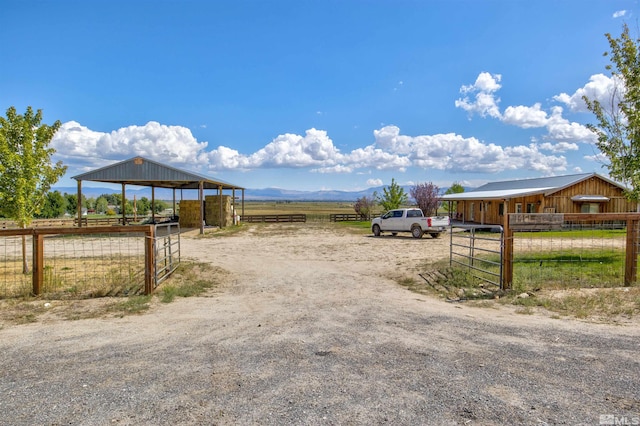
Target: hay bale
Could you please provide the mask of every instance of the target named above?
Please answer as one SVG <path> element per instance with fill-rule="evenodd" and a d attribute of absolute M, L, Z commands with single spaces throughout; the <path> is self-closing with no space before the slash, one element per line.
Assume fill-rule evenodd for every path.
<path fill-rule="evenodd" d="M 179 224 L 181 228 L 200 228 L 200 202 L 197 200 L 181 200 L 179 203 Z"/>
<path fill-rule="evenodd" d="M 232 197 L 227 195 L 216 195 L 214 196 L 205 196 L 205 223 L 209 226 L 217 226 L 224 227 L 233 225 Z M 222 202 L 222 219 L 220 216 L 220 206 Z"/>

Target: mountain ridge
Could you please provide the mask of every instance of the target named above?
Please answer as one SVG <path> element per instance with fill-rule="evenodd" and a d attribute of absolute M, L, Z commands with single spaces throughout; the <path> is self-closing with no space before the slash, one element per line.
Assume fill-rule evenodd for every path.
<path fill-rule="evenodd" d="M 383 194 L 384 185 L 357 191 L 331 190 L 308 191 L 271 188 L 245 189 L 244 199 L 248 201 L 355 201 L 364 196 L 372 197 L 374 193 Z M 120 194 L 122 190 L 106 187 L 92 187 L 88 186 L 82 188 L 82 194 L 88 198 L 96 198 L 104 194 Z M 152 192 L 150 186 L 137 189 L 126 188 L 125 193 L 126 198 L 141 197 L 151 198 Z M 155 198 L 161 200 L 173 200 L 173 189 L 162 188 L 155 188 Z M 179 189 L 176 193 L 176 199 L 198 199 L 197 190 L 184 190 L 181 198 Z M 62 193 L 77 194 L 77 187 L 55 187 L 51 190 L 57 190 Z M 411 186 L 403 186 L 404 191 L 409 195 Z M 207 190 L 204 195 L 210 195 L 215 191 Z M 236 197 L 242 197 L 241 191 L 236 191 Z M 230 195 L 230 191 L 225 191 L 224 195 Z"/>

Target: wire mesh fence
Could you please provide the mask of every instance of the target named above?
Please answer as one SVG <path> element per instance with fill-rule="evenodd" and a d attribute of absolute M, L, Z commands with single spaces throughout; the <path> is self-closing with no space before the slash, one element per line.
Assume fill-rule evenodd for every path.
<path fill-rule="evenodd" d="M 82 298 L 139 294 L 145 292 L 145 244 L 146 236 L 145 232 L 106 232 L 85 234 L 61 234 L 43 235 L 42 262 L 42 280 L 39 293 L 48 298 Z M 0 237 L 0 248 L 2 255 L 0 262 L 0 298 L 26 297 L 34 293 L 34 276 L 33 272 L 39 259 L 34 259 L 33 248 L 36 237 L 31 235 L 4 236 Z"/>
<path fill-rule="evenodd" d="M 530 290 L 582 288 L 608 288 L 632 285 L 637 285 L 638 255 L 640 244 L 640 214 L 601 214 L 597 215 L 581 214 L 509 214 L 509 228 L 504 229 L 502 236 L 489 226 L 452 227 L 450 264 L 465 267 L 471 278 L 495 284 L 499 281 L 502 289 Z"/>
<path fill-rule="evenodd" d="M 565 221 L 556 229 L 545 231 L 514 231 L 513 236 L 513 288 L 531 288 L 542 285 L 547 288 L 619 287 L 625 284 L 625 275 L 627 247 L 627 233 L 626 224 L 622 222 L 584 220 L 586 221 Z M 630 266 L 633 270 L 633 277 L 637 269 L 637 258 Z M 633 244 L 638 247 L 637 236 Z M 629 235 L 639 235 L 636 231 Z M 637 221 L 633 226 L 637 227 Z"/>

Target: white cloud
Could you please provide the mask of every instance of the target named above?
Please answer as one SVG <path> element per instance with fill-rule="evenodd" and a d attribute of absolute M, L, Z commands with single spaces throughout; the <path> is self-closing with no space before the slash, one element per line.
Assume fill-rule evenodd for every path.
<path fill-rule="evenodd" d="M 499 99 L 495 97 L 495 92 L 501 88 L 500 82 L 502 78 L 500 74 L 491 74 L 487 72 L 481 72 L 473 85 L 463 85 L 460 89 L 460 93 L 466 96 L 455 101 L 455 106 L 461 108 L 466 111 L 471 115 L 475 113 L 483 117 L 489 116 L 495 118 L 500 118 L 500 112 L 498 107 Z"/>
<path fill-rule="evenodd" d="M 617 90 L 623 90 L 623 84 L 617 77 L 609 77 L 603 74 L 596 74 L 591 76 L 588 83 L 583 87 L 578 89 L 571 95 L 564 93 L 554 96 L 553 99 L 568 106 L 571 111 L 576 112 L 589 112 L 583 99 L 583 95 L 590 99 L 599 101 L 602 105 L 606 105 L 610 103 L 612 98 L 612 94 Z"/>
<path fill-rule="evenodd" d="M 187 128 L 150 122 L 143 126 L 129 126 L 109 133 L 95 132 L 75 122 L 69 122 L 64 124 L 54 138 L 53 146 L 66 163 L 82 165 L 93 168 L 138 155 L 173 165 L 196 167 L 211 171 L 234 170 L 250 170 L 264 168 L 305 168 L 319 174 L 358 173 L 363 170 L 392 170 L 404 173 L 409 167 L 456 172 L 499 172 L 507 170 L 535 170 L 547 174 L 564 171 L 568 164 L 563 156 L 543 154 L 541 150 L 557 153 L 575 149 L 575 145 L 568 141 L 548 141 L 539 146 L 535 143 L 525 146 L 503 147 L 453 133 L 415 136 L 403 135 L 397 126 L 385 126 L 373 132 L 373 144 L 342 153 L 324 130 L 308 129 L 303 136 L 289 133 L 280 135 L 255 152 L 246 154 L 229 147 L 221 146 L 206 152 L 207 143 L 197 141 Z M 535 118 L 535 107 L 515 109 L 512 117 L 520 117 L 519 122 L 532 122 L 531 118 L 523 119 L 530 111 Z M 554 119 L 557 126 L 564 125 L 570 131 L 572 123 L 564 122 L 558 117 L 559 111 L 547 119 Z"/>
<path fill-rule="evenodd" d="M 353 172 L 353 168 L 349 166 L 341 165 L 337 165 L 329 167 L 324 167 L 312 169 L 311 168 L 310 172 L 315 173 L 338 174 L 344 174 L 351 173 Z"/>
<path fill-rule="evenodd" d="M 544 127 L 547 123 L 547 113 L 541 109 L 541 103 L 536 103 L 533 107 L 521 106 L 511 106 L 507 107 L 503 115 L 502 120 L 503 122 L 523 128 L 533 128 Z"/>
<path fill-rule="evenodd" d="M 369 186 L 382 186 L 383 184 L 383 183 L 382 179 L 368 179 L 366 183 Z"/>
<path fill-rule="evenodd" d="M 603 164 L 607 164 L 610 162 L 609 161 L 605 154 L 599 153 L 589 156 L 584 156 L 584 159 L 588 161 L 597 162 Z"/>
<path fill-rule="evenodd" d="M 494 144 L 486 144 L 473 137 L 467 138 L 453 133 L 445 134 L 412 136 L 400 135 L 400 129 L 395 126 L 388 126 L 374 132 L 377 146 L 391 153 L 404 155 L 411 161 L 411 165 L 427 169 L 447 170 L 455 172 L 496 172 L 519 169 L 538 170 L 548 174 L 566 170 L 567 165 L 565 157 L 545 155 L 539 152 L 536 145 L 510 147 L 504 148 Z"/>
<path fill-rule="evenodd" d="M 584 126 L 575 122 L 571 122 L 561 116 L 563 111 L 562 107 L 557 106 L 552 108 L 552 112 L 547 124 L 548 135 L 544 138 L 559 142 L 577 142 L 594 143 L 597 139 L 594 133 Z"/>
<path fill-rule="evenodd" d="M 551 151 L 555 153 L 561 153 L 569 151 L 574 151 L 579 150 L 578 145 L 574 143 L 562 142 L 553 144 L 553 143 L 546 142 L 539 145 L 539 148 L 543 150 Z"/>
<path fill-rule="evenodd" d="M 189 129 L 181 126 L 168 126 L 152 121 L 142 126 L 128 126 L 109 133 L 97 132 L 87 128 L 74 121 L 70 121 L 63 124 L 53 137 L 51 144 L 56 150 L 56 154 L 72 164 L 76 161 L 82 162 L 86 166 L 104 166 L 105 162 L 118 161 L 139 155 L 158 161 L 167 161 L 179 165 L 188 164 L 197 166 L 203 164 L 202 154 L 207 146 L 207 142 L 198 142 Z"/>
<path fill-rule="evenodd" d="M 481 73 L 473 85 L 463 86 L 460 91 L 464 93 L 477 93 L 475 100 L 471 101 L 468 97 L 456 100 L 456 105 L 470 113 L 477 113 L 484 117 L 489 116 L 500 120 L 504 123 L 525 129 L 534 128 L 546 128 L 547 134 L 542 136 L 543 139 L 556 145 L 556 149 L 568 149 L 571 143 L 579 142 L 592 143 L 596 140 L 595 135 L 583 125 L 576 122 L 571 122 L 562 116 L 563 109 L 558 106 L 551 108 L 550 114 L 543 110 L 540 103 L 536 103 L 532 106 L 508 106 L 501 115 L 498 107 L 495 92 L 501 88 L 500 84 L 501 76 Z M 552 98 L 569 106 L 572 111 L 586 111 L 586 107 L 582 99 L 582 95 L 601 100 L 610 99 L 610 94 L 613 89 L 620 86 L 616 81 L 600 74 L 591 77 L 590 82 L 572 95 L 563 93 Z M 407 145 L 407 141 L 397 140 L 388 142 L 398 145 Z M 568 145 L 557 145 L 564 142 Z M 534 135 L 533 140 L 538 140 Z"/>
<path fill-rule="evenodd" d="M 621 10 L 613 13 L 613 18 L 617 18 L 625 16 L 627 12 L 626 10 Z"/>
<path fill-rule="evenodd" d="M 343 156 L 327 135 L 326 131 L 313 129 L 309 129 L 304 136 L 289 133 L 278 136 L 263 148 L 248 156 L 240 154 L 238 151 L 222 146 L 208 153 L 210 169 L 248 169 L 268 167 L 288 167 L 292 168 L 319 167 L 318 171 L 324 167 L 326 171 L 342 162 Z"/>

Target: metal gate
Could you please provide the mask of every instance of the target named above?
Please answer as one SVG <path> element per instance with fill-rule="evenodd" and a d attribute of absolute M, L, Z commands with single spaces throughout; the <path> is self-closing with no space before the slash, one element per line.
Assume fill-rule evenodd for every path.
<path fill-rule="evenodd" d="M 154 254 L 154 289 L 171 274 L 178 266 L 180 262 L 180 227 L 178 223 L 164 223 L 155 225 Z"/>
<path fill-rule="evenodd" d="M 470 275 L 480 281 L 492 284 L 502 289 L 503 277 L 503 264 L 502 260 L 504 243 L 504 232 L 502 226 L 480 225 L 452 225 L 450 235 L 450 266 L 458 265 L 468 269 Z"/>

